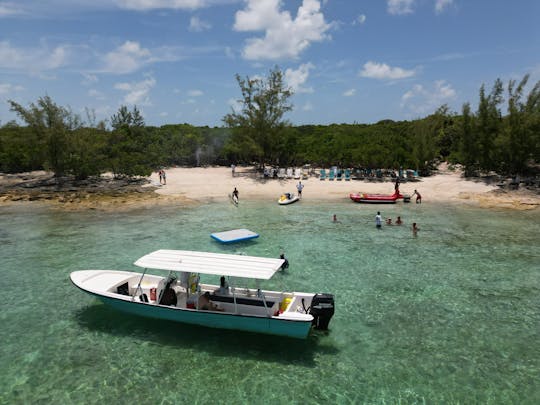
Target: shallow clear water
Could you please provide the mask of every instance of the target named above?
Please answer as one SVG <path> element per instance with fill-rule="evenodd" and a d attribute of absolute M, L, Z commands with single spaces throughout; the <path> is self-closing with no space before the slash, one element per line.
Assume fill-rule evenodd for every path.
<path fill-rule="evenodd" d="M 56 403 L 303 403 L 540 403 L 540 213 L 478 210 L 470 207 L 427 205 L 366 206 L 350 202 L 318 203 L 306 201 L 285 208 L 274 203 L 243 202 L 238 206 L 214 203 L 195 207 L 142 209 L 124 213 L 83 212 L 65 213 L 27 205 L 0 208 L 1 325 L 0 332 L 0 404 Z M 292 265 L 285 274 L 279 274 L 264 287 L 335 294 L 336 310 L 329 333 L 317 332 L 305 341 L 195 327 L 129 316 L 109 309 L 72 286 L 69 280 L 70 271 L 95 268 L 132 269 L 135 259 L 157 248 L 187 249 L 277 257 L 283 250 Z M 210 238 L 210 233 L 244 227 L 260 233 L 258 240 L 232 245 L 221 245 Z M 375 229 L 374 216 L 379 209 L 385 217 L 401 215 L 406 224 Z M 419 222 L 420 231 L 415 238 L 410 231 L 411 222 Z M 330 220 L 337 213 L 339 224 Z"/>

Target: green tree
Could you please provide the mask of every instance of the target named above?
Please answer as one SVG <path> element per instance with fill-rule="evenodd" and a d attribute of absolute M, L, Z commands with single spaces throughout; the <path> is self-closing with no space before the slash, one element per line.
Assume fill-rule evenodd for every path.
<path fill-rule="evenodd" d="M 238 154 L 245 158 L 252 158 L 257 160 L 261 166 L 267 161 L 275 161 L 279 153 L 277 145 L 283 144 L 279 138 L 284 135 L 284 129 L 290 124 L 282 118 L 286 112 L 292 110 L 292 106 L 288 101 L 292 94 L 292 90 L 285 85 L 283 74 L 279 68 L 275 67 L 266 79 L 262 78 L 242 78 L 237 74 L 236 79 L 240 87 L 242 98 L 239 102 L 242 106 L 240 113 L 234 110 L 223 118 L 223 121 L 228 127 L 234 129 L 229 150 Z"/>
<path fill-rule="evenodd" d="M 480 89 L 480 98 L 476 122 L 476 130 L 478 134 L 479 148 L 479 154 L 478 158 L 480 170 L 487 171 L 495 169 L 497 164 L 495 144 L 495 140 L 500 135 L 502 120 L 501 113 L 499 107 L 503 99 L 502 97 L 504 89 L 502 81 L 497 78 L 490 94 L 486 96 L 484 84 Z"/>
<path fill-rule="evenodd" d="M 69 153 L 68 148 L 70 132 L 82 127 L 82 123 L 79 117 L 66 108 L 57 105 L 49 96 L 38 98 L 37 104 L 31 103 L 29 107 L 25 108 L 16 102 L 9 100 L 11 111 L 15 112 L 34 132 L 38 137 L 44 140 L 46 156 L 45 168 L 52 170 L 57 178 L 64 175 L 69 168 L 68 165 Z"/>
<path fill-rule="evenodd" d="M 124 126 L 131 127 L 144 127 L 145 125 L 144 119 L 141 114 L 139 110 L 135 105 L 131 111 L 128 110 L 127 106 L 123 105 L 119 108 L 118 112 L 111 117 L 111 125 L 113 130 L 117 130 Z"/>
<path fill-rule="evenodd" d="M 156 150 L 149 131 L 144 125 L 144 120 L 136 107 L 130 112 L 125 106 L 121 106 L 116 114 L 111 117 L 111 123 L 113 130 L 110 134 L 107 140 L 107 145 L 108 165 L 115 177 L 128 176 L 128 177 L 139 176 L 149 176 L 159 159 L 159 155 Z"/>
<path fill-rule="evenodd" d="M 464 167 L 464 171 L 466 176 L 474 175 L 478 167 L 478 160 L 479 148 L 477 138 L 473 129 L 473 120 L 474 118 L 471 113 L 471 108 L 469 103 L 465 103 L 462 108 L 461 135 L 460 137 L 461 141 L 461 160 Z"/>

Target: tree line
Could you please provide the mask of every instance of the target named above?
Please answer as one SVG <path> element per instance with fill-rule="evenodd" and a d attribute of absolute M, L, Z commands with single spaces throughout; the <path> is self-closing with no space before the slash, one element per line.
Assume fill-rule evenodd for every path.
<path fill-rule="evenodd" d="M 223 117 L 224 127 L 197 127 L 186 123 L 158 127 L 147 126 L 139 110 L 122 106 L 109 120 L 110 128 L 105 121 L 97 121 L 90 110 L 84 119 L 67 107 L 59 106 L 47 95 L 26 107 L 9 100 L 10 106 L 24 124 L 9 122 L 0 127 L 0 172 L 12 173 L 36 170 L 50 170 L 58 177 L 69 175 L 82 179 L 110 171 L 116 176 L 147 176 L 156 168 L 177 165 L 185 166 L 247 164 L 290 166 L 304 165 L 380 168 L 413 168 L 427 175 L 437 161 L 444 160 L 464 165 L 466 175 L 472 176 L 493 171 L 505 175 L 529 175 L 537 169 L 540 158 L 540 81 L 533 85 L 527 94 L 528 75 L 519 81 L 511 80 L 505 85 L 498 78 L 489 91 L 482 84 L 476 111 L 469 102 L 464 104 L 460 113 L 452 112 L 445 104 L 429 116 L 410 121 L 384 120 L 374 124 L 292 125 L 282 117 L 293 108 L 289 101 L 292 91 L 284 85 L 282 72 L 276 67 L 264 78 L 236 77 L 241 91 L 240 108 Z"/>

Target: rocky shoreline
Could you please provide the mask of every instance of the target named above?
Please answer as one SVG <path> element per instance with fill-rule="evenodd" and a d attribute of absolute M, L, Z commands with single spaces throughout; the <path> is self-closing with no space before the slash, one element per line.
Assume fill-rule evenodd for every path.
<path fill-rule="evenodd" d="M 110 176 L 93 177 L 83 180 L 76 180 L 71 177 L 64 177 L 56 178 L 51 173 L 43 172 L 8 174 L 0 174 L 0 203 L 21 202 L 41 202 L 68 209 L 105 209 L 112 208 L 116 209 L 129 208 L 142 203 L 158 203 L 165 198 L 154 192 L 157 187 L 152 185 L 148 178 L 114 178 Z"/>

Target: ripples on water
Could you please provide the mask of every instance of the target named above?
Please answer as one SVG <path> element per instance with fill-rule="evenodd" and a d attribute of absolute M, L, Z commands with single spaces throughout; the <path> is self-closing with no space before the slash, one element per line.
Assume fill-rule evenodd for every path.
<path fill-rule="evenodd" d="M 0 266 L 2 277 L 0 403 L 271 403 L 540 403 L 540 220 L 539 213 L 477 210 L 468 207 L 420 205 L 368 206 L 346 202 L 316 204 L 306 200 L 286 208 L 273 203 L 212 204 L 186 208 L 155 208 L 115 214 L 99 212 L 65 213 L 27 206 L 0 208 Z M 159 248 L 198 250 L 277 257 L 284 251 L 292 266 L 269 282 L 267 288 L 333 292 L 336 298 L 336 311 L 329 333 L 318 332 L 305 341 L 187 326 L 125 315 L 109 309 L 70 285 L 69 274 L 72 270 L 105 268 L 130 269 L 137 257 Z M 220 245 L 209 237 L 212 232 L 245 227 L 261 234 L 260 239 L 242 244 Z M 375 229 L 374 216 L 379 209 L 385 218 L 402 216 L 406 224 Z M 412 222 L 419 222 L 420 230 L 415 239 L 409 227 Z M 330 220 L 337 213 L 339 224 Z"/>

